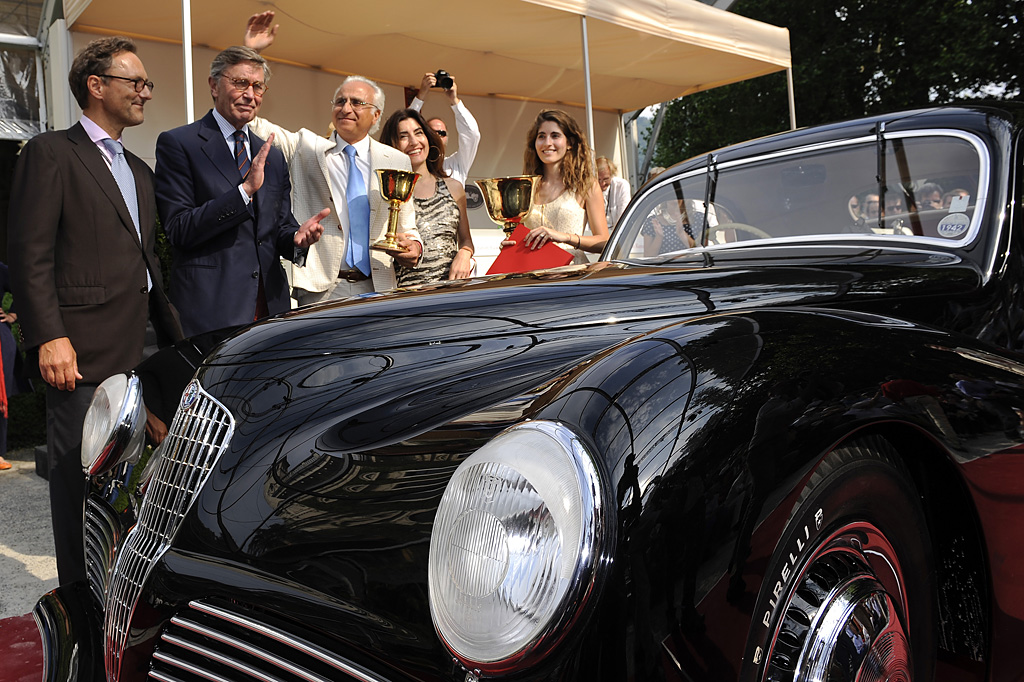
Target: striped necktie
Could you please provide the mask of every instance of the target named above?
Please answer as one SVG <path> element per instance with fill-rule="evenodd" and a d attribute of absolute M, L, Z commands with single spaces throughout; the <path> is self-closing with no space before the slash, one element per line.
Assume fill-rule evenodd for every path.
<path fill-rule="evenodd" d="M 245 179 L 250 169 L 251 165 L 245 146 L 245 133 L 241 130 L 237 130 L 233 133 L 234 143 L 234 152 L 236 165 L 243 180 Z"/>

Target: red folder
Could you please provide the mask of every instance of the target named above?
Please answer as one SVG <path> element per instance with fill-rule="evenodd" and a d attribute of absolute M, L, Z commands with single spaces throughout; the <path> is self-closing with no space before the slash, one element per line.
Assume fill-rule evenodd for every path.
<path fill-rule="evenodd" d="M 514 273 L 556 267 L 568 264 L 573 260 L 574 254 L 549 241 L 542 247 L 538 249 L 532 249 L 523 243 L 530 230 L 521 224 L 516 227 L 511 236 L 516 245 L 502 248 L 486 274 Z"/>

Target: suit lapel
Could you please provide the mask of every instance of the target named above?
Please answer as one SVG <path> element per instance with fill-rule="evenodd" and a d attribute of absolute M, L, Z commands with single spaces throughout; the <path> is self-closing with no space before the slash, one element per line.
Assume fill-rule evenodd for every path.
<path fill-rule="evenodd" d="M 130 152 L 126 151 L 126 157 L 132 170 L 135 179 L 140 225 L 140 231 L 142 238 L 143 251 L 150 247 L 155 237 L 156 211 L 154 190 L 151 178 L 151 171 L 144 161 Z"/>
<path fill-rule="evenodd" d="M 370 223 L 371 235 L 371 243 L 382 238 L 387 226 L 387 220 L 388 204 L 384 200 L 380 191 L 380 184 L 375 169 L 386 167 L 387 158 L 380 154 L 377 143 L 370 137 L 369 149 L 370 173 L 370 186 L 368 190 L 369 201 L 371 209 Z M 383 217 L 380 216 L 383 211 Z"/>
<path fill-rule="evenodd" d="M 201 121 L 198 130 L 198 135 L 203 141 L 201 146 L 204 152 L 214 166 L 231 186 L 237 186 L 242 180 L 230 150 L 214 118 L 211 110 Z"/>
<path fill-rule="evenodd" d="M 141 248 L 134 224 L 124 199 L 116 182 L 100 151 L 89 137 L 79 122 L 68 130 L 68 136 L 73 145 L 74 152 L 86 169 L 94 178 L 115 209 L 122 223 Z M 139 194 L 139 173 L 132 169 L 136 184 L 137 194 Z M 142 215 L 140 205 L 140 221 Z"/>

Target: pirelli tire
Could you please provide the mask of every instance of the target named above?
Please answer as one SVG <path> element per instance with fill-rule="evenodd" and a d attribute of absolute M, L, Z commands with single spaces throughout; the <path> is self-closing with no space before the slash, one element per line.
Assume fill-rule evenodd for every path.
<path fill-rule="evenodd" d="M 754 666 L 752 678 L 764 682 L 802 682 L 808 680 L 906 681 L 932 679 L 936 644 L 934 575 L 929 536 L 915 486 L 893 447 L 881 437 L 866 437 L 834 450 L 821 463 L 804 488 L 783 533 L 758 594 L 745 662 Z"/>

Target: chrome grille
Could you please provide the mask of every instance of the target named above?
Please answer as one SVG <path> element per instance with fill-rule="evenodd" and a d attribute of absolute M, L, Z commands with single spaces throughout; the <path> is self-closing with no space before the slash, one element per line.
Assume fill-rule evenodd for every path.
<path fill-rule="evenodd" d="M 119 680 L 122 655 L 127 644 L 132 616 L 147 576 L 153 565 L 167 549 L 182 520 L 219 457 L 230 441 L 235 424 L 228 410 L 193 381 L 186 390 L 167 437 L 162 445 L 161 460 L 141 504 L 138 521 L 119 550 L 106 597 L 104 632 L 104 654 L 107 679 L 112 682 Z"/>
<path fill-rule="evenodd" d="M 149 677 L 164 682 L 206 682 L 210 680 L 229 680 L 237 682 L 338 682 L 349 680 L 364 682 L 386 682 L 384 678 L 305 639 L 242 614 L 200 601 L 192 601 L 187 612 L 175 616 L 163 632 L 154 652 Z"/>
<path fill-rule="evenodd" d="M 102 606 L 106 592 L 109 570 L 113 562 L 114 552 L 120 540 L 121 530 L 115 512 L 103 501 L 89 496 L 86 502 L 84 533 L 87 581 L 91 592 L 98 606 Z"/>

